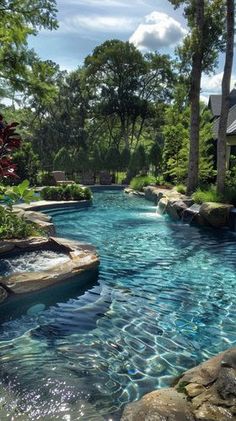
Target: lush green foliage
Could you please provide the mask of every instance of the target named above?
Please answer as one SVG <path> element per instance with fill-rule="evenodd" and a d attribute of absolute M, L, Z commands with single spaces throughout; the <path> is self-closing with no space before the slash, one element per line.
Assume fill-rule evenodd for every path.
<path fill-rule="evenodd" d="M 192 196 L 192 197 L 195 202 L 200 204 L 206 202 L 220 202 L 232 204 L 236 207 L 236 190 L 235 185 L 233 186 L 228 185 L 225 190 L 224 194 L 222 195 L 218 193 L 215 186 L 212 186 L 207 189 L 197 189 L 197 190 Z"/>
<path fill-rule="evenodd" d="M 0 200 L 6 204 L 11 209 L 13 205 L 18 203 L 20 202 L 29 203 L 33 201 L 37 201 L 39 198 L 35 193 L 33 189 L 29 187 L 29 182 L 28 180 L 24 180 L 23 182 L 18 185 L 9 187 L 10 186 L 2 188 L 2 195 L 0 191 Z"/>
<path fill-rule="evenodd" d="M 25 238 L 32 236 L 37 236 L 42 234 L 42 232 L 35 224 L 27 222 L 24 218 L 18 216 L 11 211 L 6 209 L 2 206 L 0 206 L 0 238 L 1 240 L 5 239 L 18 238 L 18 239 Z"/>
<path fill-rule="evenodd" d="M 44 92 L 45 87 L 52 91 L 54 87 L 47 84 L 45 77 L 45 65 L 49 71 L 47 62 L 41 62 L 33 51 L 27 47 L 27 38 L 31 35 L 36 35 L 41 28 L 52 29 L 57 29 L 56 12 L 56 4 L 55 0 L 2 0 L 0 7 L 0 48 L 0 73 L 1 89 L 5 95 L 14 98 L 14 91 L 24 91 L 30 94 L 39 91 Z M 41 79 L 44 78 L 44 87 Z"/>
<path fill-rule="evenodd" d="M 72 184 L 64 186 L 46 187 L 41 191 L 41 195 L 42 199 L 47 200 L 63 201 L 72 200 L 91 200 L 92 196 L 91 190 L 87 188 L 84 188 L 76 184 Z"/>
<path fill-rule="evenodd" d="M 63 171 L 64 171 L 67 173 L 71 173 L 73 170 L 73 163 L 71 155 L 70 155 L 68 150 L 66 147 L 62 147 L 57 153 L 54 158 L 53 164 L 54 170 Z"/>
<path fill-rule="evenodd" d="M 17 60 L 14 71 L 10 72 L 11 63 L 6 63 L 6 80 L 12 77 L 10 84 L 12 99 L 15 91 L 24 91 L 20 107 L 6 107 L 7 118 L 12 119 L 13 115 L 19 116 L 20 132 L 24 141 L 21 149 L 14 154 L 20 179 L 28 178 L 31 184 L 51 185 L 53 181 L 49 174 L 54 170 L 64 170 L 70 178 L 79 182 L 88 179 L 88 175 L 98 180 L 100 171 L 108 171 L 115 180 L 122 171 L 122 178 L 127 182 L 136 175 L 152 174 L 160 179 L 162 185 L 169 183 L 186 184 L 188 173 L 189 147 L 190 98 L 189 98 L 192 57 L 197 48 L 198 35 L 196 31 L 195 10 L 196 1 L 170 0 L 176 6 L 183 5 L 190 30 L 178 52 L 178 57 L 175 62 L 168 56 L 157 52 L 153 53 L 143 54 L 131 43 L 118 40 L 109 40 L 96 47 L 78 70 L 69 73 L 61 71 L 55 63 L 40 61 L 33 52 L 29 52 L 26 45 L 27 36 L 37 32 L 40 27 L 52 29 L 57 27 L 55 16 L 56 8 L 54 0 L 32 0 L 32 4 L 27 0 L 18 1 L 3 0 L 2 23 L 3 27 L 8 18 L 12 19 L 12 29 L 8 27 L 4 47 L 0 56 L 6 52 L 8 46 L 13 58 L 23 53 L 22 60 Z M 203 53 L 202 68 L 208 71 L 214 67 L 217 55 L 224 43 L 222 35 L 224 15 L 223 0 L 212 0 L 205 5 L 205 16 L 204 31 L 207 41 Z M 216 172 L 214 143 L 212 139 L 212 125 L 209 114 L 201 108 L 200 147 L 200 186 L 214 183 Z M 10 6 L 13 17 L 6 6 Z M 19 24 L 19 31 L 16 25 L 16 20 Z M 40 169 L 44 170 L 36 177 Z"/>
<path fill-rule="evenodd" d="M 176 186 L 176 188 L 177 192 L 182 194 L 186 194 L 186 186 L 182 184 L 180 184 Z"/>
<path fill-rule="evenodd" d="M 17 151 L 13 153 L 13 161 L 16 165 L 17 176 L 19 177 L 19 181 L 22 181 L 28 179 L 31 185 L 37 185 L 37 177 L 40 167 L 40 163 L 38 155 L 34 153 L 31 142 L 23 142 L 21 146 Z"/>
<path fill-rule="evenodd" d="M 131 157 L 129 168 L 129 170 L 132 176 L 134 176 L 138 174 L 140 172 L 146 172 L 148 166 L 147 162 L 147 158 L 145 149 L 143 145 L 139 145 L 138 147 L 133 153 Z"/>
<path fill-rule="evenodd" d="M 41 186 L 52 186 L 56 183 L 54 178 L 51 172 L 47 172 L 43 171 L 44 172 L 39 172 L 37 179 L 37 184 L 39 184 Z"/>
<path fill-rule="evenodd" d="M 196 203 L 201 204 L 205 202 L 222 202 L 223 200 L 223 199 L 216 191 L 215 187 L 211 187 L 208 189 L 201 189 L 199 188 L 192 196 L 193 199 Z"/>
<path fill-rule="evenodd" d="M 152 176 L 136 176 L 131 180 L 130 185 L 131 188 L 138 191 L 142 191 L 145 186 L 156 184 L 156 178 Z"/>
<path fill-rule="evenodd" d="M 190 111 L 187 106 L 182 112 L 179 112 L 177 105 L 175 104 L 167 109 L 165 119 L 165 124 L 163 128 L 164 143 L 163 158 L 163 166 L 164 174 L 167 180 L 177 183 L 183 183 L 186 181 L 188 169 L 189 143 L 189 119 Z M 201 115 L 200 138 L 200 151 L 199 174 L 200 183 L 205 184 L 213 181 L 215 175 L 214 166 L 214 162 L 212 136 L 212 124 L 210 120 L 211 117 L 208 111 L 204 110 Z"/>

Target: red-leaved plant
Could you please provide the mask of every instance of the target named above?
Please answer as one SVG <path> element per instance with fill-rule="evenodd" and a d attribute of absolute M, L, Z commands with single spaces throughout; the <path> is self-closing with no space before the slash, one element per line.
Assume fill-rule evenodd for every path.
<path fill-rule="evenodd" d="M 11 177 L 12 178 L 16 178 L 17 176 L 15 172 L 16 166 L 12 161 L 12 157 L 11 155 L 14 150 L 19 148 L 21 144 L 21 140 L 20 135 L 16 132 L 16 128 L 18 125 L 18 123 L 14 122 L 3 127 L 0 127 L 0 179 L 5 178 Z"/>

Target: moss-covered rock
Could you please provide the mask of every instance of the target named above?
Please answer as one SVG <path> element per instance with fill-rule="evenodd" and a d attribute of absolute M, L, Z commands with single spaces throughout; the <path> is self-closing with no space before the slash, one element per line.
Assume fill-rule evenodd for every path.
<path fill-rule="evenodd" d="M 229 215 L 230 211 L 233 207 L 232 205 L 220 203 L 210 202 L 206 202 L 201 205 L 199 213 L 211 226 L 218 228 L 226 226 L 228 226 L 229 220 Z"/>

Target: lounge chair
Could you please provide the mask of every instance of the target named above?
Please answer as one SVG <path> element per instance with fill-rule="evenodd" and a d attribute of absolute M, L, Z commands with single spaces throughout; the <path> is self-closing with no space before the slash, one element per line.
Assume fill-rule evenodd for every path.
<path fill-rule="evenodd" d="M 56 185 L 75 184 L 73 183 L 76 183 L 72 180 L 67 180 L 65 174 L 65 172 L 63 171 L 53 171 L 52 174 L 56 183 Z"/>

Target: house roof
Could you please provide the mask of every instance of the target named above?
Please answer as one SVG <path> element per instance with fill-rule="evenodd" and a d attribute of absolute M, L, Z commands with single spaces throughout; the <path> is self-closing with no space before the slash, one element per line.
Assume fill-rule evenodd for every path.
<path fill-rule="evenodd" d="M 236 104 L 230 108 L 228 116 L 227 127 L 227 135 L 229 135 L 236 134 Z M 218 138 L 219 122 L 220 118 L 219 117 L 213 121 L 213 136 L 216 140 Z"/>
<path fill-rule="evenodd" d="M 220 116 L 221 110 L 221 95 L 210 95 L 208 105 L 208 107 L 211 111 L 214 119 Z M 236 105 L 236 89 L 233 89 L 230 93 L 230 108 Z"/>
<path fill-rule="evenodd" d="M 229 127 L 227 131 L 227 134 L 233 135 L 231 134 L 236 134 L 236 118 L 235 120 Z"/>

